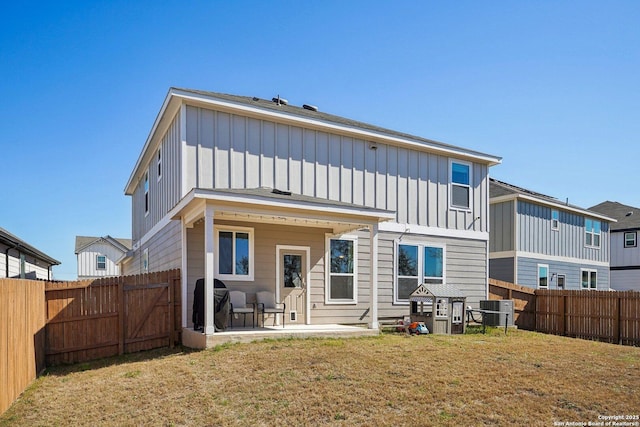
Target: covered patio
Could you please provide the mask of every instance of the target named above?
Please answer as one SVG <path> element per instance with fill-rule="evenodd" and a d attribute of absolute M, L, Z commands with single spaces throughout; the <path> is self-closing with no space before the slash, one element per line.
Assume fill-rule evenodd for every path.
<path fill-rule="evenodd" d="M 394 212 L 294 194 L 265 188 L 246 190 L 210 190 L 194 189 L 175 207 L 172 219 L 182 221 L 182 244 L 183 304 L 182 311 L 183 343 L 189 347 L 202 348 L 214 346 L 226 342 L 244 342 L 271 337 L 350 336 L 374 335 L 378 333 L 378 223 L 396 218 Z M 254 295 L 260 291 L 272 291 L 278 303 L 288 302 L 284 329 L 277 316 L 264 325 L 257 324 L 254 328 L 237 328 L 221 331 L 215 328 L 214 315 L 214 279 L 221 279 L 230 290 L 240 290 L 247 293 L 247 302 L 255 302 Z M 353 274 L 354 301 L 329 301 L 325 260 L 330 237 L 356 232 L 363 237 L 362 247 L 367 249 L 366 275 L 358 287 L 358 274 Z M 204 278 L 204 331 L 194 331 L 190 324 L 192 296 L 195 282 L 199 278 Z M 295 286 L 283 284 L 287 276 L 286 260 L 298 258 L 298 280 Z M 231 253 L 230 271 L 223 271 L 221 255 Z M 238 239 L 238 244 L 232 243 L 225 249 L 221 232 L 231 239 Z M 245 265 L 239 264 L 235 254 L 239 251 L 249 260 Z M 222 274 L 231 272 L 235 268 L 242 270 L 242 275 Z M 368 328 L 344 325 L 367 325 Z M 357 299 L 358 290 L 362 296 Z"/>

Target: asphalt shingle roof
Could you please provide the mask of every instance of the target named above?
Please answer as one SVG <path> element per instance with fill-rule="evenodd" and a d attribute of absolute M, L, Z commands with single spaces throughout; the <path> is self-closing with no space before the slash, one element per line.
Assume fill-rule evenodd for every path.
<path fill-rule="evenodd" d="M 622 204 L 622 203 L 610 201 L 606 201 L 590 208 L 590 210 L 600 213 L 613 218 L 618 222 L 611 225 L 611 230 L 623 230 L 640 228 L 640 208 Z"/>

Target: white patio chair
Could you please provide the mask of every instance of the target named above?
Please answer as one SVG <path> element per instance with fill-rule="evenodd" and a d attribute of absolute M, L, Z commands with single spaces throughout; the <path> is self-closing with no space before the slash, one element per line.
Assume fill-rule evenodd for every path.
<path fill-rule="evenodd" d="M 286 306 L 285 303 L 276 303 L 275 298 L 275 293 L 268 291 L 260 291 L 256 293 L 256 297 L 258 309 L 259 312 L 262 312 L 262 324 L 264 328 L 265 314 L 274 314 L 274 326 L 276 325 L 277 315 L 282 313 L 282 325 L 284 329 L 285 323 L 285 310 Z"/>
<path fill-rule="evenodd" d="M 252 327 L 255 327 L 255 319 L 256 307 L 254 303 L 248 304 L 246 301 L 246 293 L 241 291 L 229 291 L 230 303 L 231 327 L 233 327 L 233 319 L 236 314 L 243 314 L 243 326 L 246 326 L 246 315 L 251 313 L 252 317 Z"/>

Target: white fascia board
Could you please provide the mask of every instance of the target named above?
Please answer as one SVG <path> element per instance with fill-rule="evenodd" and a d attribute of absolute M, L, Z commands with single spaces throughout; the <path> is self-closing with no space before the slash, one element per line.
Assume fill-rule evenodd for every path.
<path fill-rule="evenodd" d="M 347 216 L 352 218 L 361 217 L 366 220 L 361 224 L 366 224 L 373 222 L 392 220 L 396 217 L 395 212 L 383 211 L 372 211 L 366 208 L 351 207 L 332 205 L 328 205 L 313 203 L 297 200 L 288 201 L 270 198 L 257 195 L 237 194 L 233 194 L 218 192 L 214 190 L 204 190 L 194 189 L 183 200 L 187 201 L 194 198 L 231 203 L 237 203 L 253 205 L 264 207 L 287 209 L 312 211 L 321 214 L 329 214 Z"/>
<path fill-rule="evenodd" d="M 295 123 L 300 125 L 332 130 L 339 133 L 345 133 L 358 136 L 366 140 L 384 142 L 411 147 L 421 151 L 425 150 L 447 156 L 460 157 L 492 166 L 502 163 L 502 158 L 455 147 L 446 147 L 434 145 L 429 145 L 425 142 L 417 142 L 408 138 L 404 138 L 364 129 L 308 118 L 263 109 L 206 96 L 173 89 L 170 93 L 186 100 L 203 103 L 234 111 L 242 111 L 254 116 L 269 117 Z"/>
<path fill-rule="evenodd" d="M 379 231 L 422 235 L 452 238 L 468 239 L 472 240 L 489 241 L 489 233 L 485 232 L 449 229 L 437 227 L 423 226 L 412 224 L 403 224 L 392 222 L 384 222 L 379 224 Z"/>
<path fill-rule="evenodd" d="M 490 198 L 490 205 L 515 200 L 522 200 L 562 210 L 576 213 L 609 222 L 617 222 L 617 220 L 585 209 L 576 208 L 559 202 L 557 203 L 522 194 L 513 194 L 492 198 Z"/>
<path fill-rule="evenodd" d="M 547 261 L 565 262 L 568 263 L 584 265 L 590 265 L 610 268 L 610 263 L 608 262 L 588 260 L 588 259 L 557 256 L 536 253 L 520 251 L 516 251 L 516 258 L 526 258 Z"/>

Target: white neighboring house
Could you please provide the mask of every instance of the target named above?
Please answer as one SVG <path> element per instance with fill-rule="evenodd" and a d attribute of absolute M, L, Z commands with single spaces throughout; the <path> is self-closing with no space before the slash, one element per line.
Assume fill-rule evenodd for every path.
<path fill-rule="evenodd" d="M 60 265 L 60 262 L 54 259 L 0 227 L 0 278 L 17 278 L 34 279 L 53 280 L 52 268 L 55 265 Z"/>
<path fill-rule="evenodd" d="M 119 276 L 121 272 L 118 263 L 120 259 L 124 257 L 131 248 L 131 239 L 115 238 L 108 235 L 104 237 L 76 236 L 75 249 L 75 254 L 77 255 L 78 277 L 79 280 L 114 276 Z"/>

